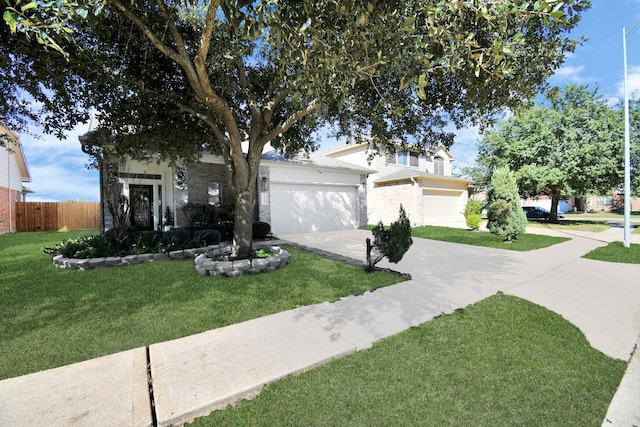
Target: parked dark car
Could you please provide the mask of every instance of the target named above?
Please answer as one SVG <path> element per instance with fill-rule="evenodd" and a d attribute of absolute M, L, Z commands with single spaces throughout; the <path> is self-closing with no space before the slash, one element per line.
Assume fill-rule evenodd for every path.
<path fill-rule="evenodd" d="M 526 206 L 522 208 L 526 215 L 527 219 L 544 219 L 548 220 L 550 217 L 550 212 L 546 209 L 536 206 Z M 563 213 L 559 212 L 557 214 L 557 218 L 564 218 Z"/>

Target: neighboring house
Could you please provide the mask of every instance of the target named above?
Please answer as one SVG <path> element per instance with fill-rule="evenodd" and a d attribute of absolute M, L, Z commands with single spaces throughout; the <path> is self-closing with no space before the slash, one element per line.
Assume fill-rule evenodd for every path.
<path fill-rule="evenodd" d="M 550 211 L 551 210 L 552 198 L 545 196 L 538 196 L 540 197 L 525 199 L 521 199 L 521 206 L 526 207 L 531 206 L 535 206 L 543 208 Z M 573 211 L 574 201 L 572 198 L 567 200 L 560 200 L 558 204 L 558 211 L 563 213 Z"/>
<path fill-rule="evenodd" d="M 558 208 L 559 212 L 612 212 L 624 212 L 624 192 L 614 191 L 611 194 L 603 196 L 572 197 L 566 200 L 560 200 Z M 550 210 L 551 204 L 551 199 L 545 196 L 541 196 L 537 198 L 522 200 L 522 206 L 538 206 Z M 640 211 L 640 198 L 631 197 L 631 211 Z"/>
<path fill-rule="evenodd" d="M 314 153 L 306 157 L 302 155 L 292 159 L 286 159 L 273 151 L 264 153 L 256 185 L 257 198 L 255 219 L 269 223 L 274 234 L 346 230 L 367 227 L 366 176 L 375 171 Z M 171 164 L 150 159 L 146 161 L 104 162 L 101 173 L 101 213 L 103 230 L 112 228 L 114 224 L 110 205 L 114 206 L 119 195 L 125 195 L 129 203 L 128 219 L 132 225 L 140 229 L 162 229 L 163 218 L 167 205 L 175 218 L 175 225 L 188 225 L 182 207 L 189 203 L 226 206 L 232 203 L 231 191 L 225 175 L 224 162 L 220 156 L 204 153 L 198 162 L 186 164 Z M 79 137 L 82 142 L 87 135 Z"/>
<path fill-rule="evenodd" d="M 611 211 L 624 212 L 624 192 L 615 191 L 608 195 L 604 196 L 571 197 L 567 199 L 559 201 L 558 211 L 563 213 L 570 212 L 609 212 Z M 534 198 L 521 199 L 521 204 L 523 207 L 530 206 L 537 206 L 550 211 L 552 200 L 548 196 L 542 195 Z M 631 203 L 632 211 L 640 211 L 640 198 L 632 198 Z M 486 201 L 486 192 L 476 193 L 470 197 L 481 202 Z"/>
<path fill-rule="evenodd" d="M 0 125 L 0 134 L 6 137 L 6 146 L 0 148 L 0 233 L 16 231 L 16 214 L 15 203 L 25 201 L 27 193 L 32 191 L 22 185 L 26 182 L 31 182 L 31 177 L 21 144 L 17 135 L 10 130 Z"/>
<path fill-rule="evenodd" d="M 596 212 L 607 211 L 607 212 L 612 211 L 624 212 L 624 203 L 625 205 L 624 190 L 615 191 L 606 196 L 591 196 L 586 198 L 583 210 Z M 630 201 L 631 205 L 631 211 L 640 211 L 640 198 L 632 197 Z"/>
<path fill-rule="evenodd" d="M 428 225 L 444 225 L 464 222 L 463 212 L 468 198 L 470 181 L 452 176 L 452 162 L 456 159 L 446 148 L 440 147 L 428 155 L 398 151 L 391 155 L 368 158 L 368 147 L 366 143 L 352 145 L 341 143 L 327 149 L 324 155 L 360 166 L 373 168 L 377 173 L 368 177 L 367 190 L 368 224 L 375 224 L 380 220 L 387 224 L 397 219 L 400 204 L 402 204 L 413 226 Z"/>

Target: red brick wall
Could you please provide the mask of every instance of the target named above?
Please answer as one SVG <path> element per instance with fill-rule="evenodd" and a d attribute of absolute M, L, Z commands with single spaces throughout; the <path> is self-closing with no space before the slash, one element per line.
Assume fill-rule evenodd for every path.
<path fill-rule="evenodd" d="M 13 221 L 10 228 L 9 219 L 9 189 L 5 187 L 0 187 L 0 220 L 2 221 L 0 224 L 0 233 L 4 232 L 15 231 L 15 221 Z M 12 219 L 14 220 L 13 211 L 13 204 L 12 207 Z"/>

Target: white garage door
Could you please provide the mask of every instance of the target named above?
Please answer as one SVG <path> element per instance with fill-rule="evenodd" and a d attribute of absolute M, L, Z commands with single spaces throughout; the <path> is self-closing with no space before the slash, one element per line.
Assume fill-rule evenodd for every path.
<path fill-rule="evenodd" d="M 357 217 L 357 196 L 355 187 L 337 187 L 326 185 L 312 185 L 272 183 L 271 188 L 271 225 L 273 234 L 289 234 L 322 231 L 337 231 L 357 228 L 358 224 Z"/>
<path fill-rule="evenodd" d="M 445 224 L 460 221 L 461 217 L 461 211 L 460 200 L 461 192 L 457 191 L 437 190 L 423 190 L 423 224 L 428 225 Z"/>

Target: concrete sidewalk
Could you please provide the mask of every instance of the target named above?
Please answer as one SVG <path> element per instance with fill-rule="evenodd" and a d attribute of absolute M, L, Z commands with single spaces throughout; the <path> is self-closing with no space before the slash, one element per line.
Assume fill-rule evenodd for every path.
<path fill-rule="evenodd" d="M 412 280 L 356 296 L 288 311 L 172 341 L 25 376 L 0 381 L 0 425 L 59 426 L 127 426 L 178 425 L 259 392 L 262 386 L 352 352 L 370 347 L 375 341 L 486 298 L 499 291 L 524 298 L 552 309 L 579 327 L 593 346 L 611 357 L 629 361 L 640 332 L 640 265 L 613 264 L 581 259 L 584 253 L 618 238 L 616 233 L 581 234 L 571 236 L 572 240 L 549 248 L 526 253 L 498 250 L 419 239 L 398 265 L 382 262 L 378 265 L 411 274 Z M 640 425 L 640 376 L 636 356 L 633 360 L 602 425 L 623 426 Z M 363 230 L 343 232 L 280 236 L 283 240 L 357 259 L 364 259 L 365 240 L 371 233 Z"/>

